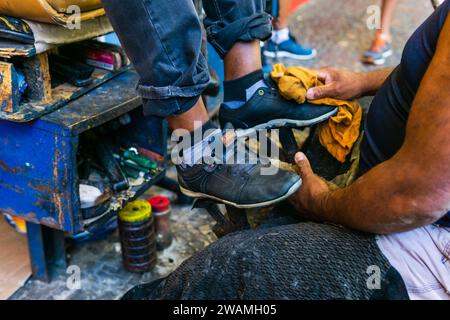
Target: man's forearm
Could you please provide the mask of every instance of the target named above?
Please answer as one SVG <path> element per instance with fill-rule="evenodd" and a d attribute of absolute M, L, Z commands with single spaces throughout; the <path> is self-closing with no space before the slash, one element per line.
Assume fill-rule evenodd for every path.
<path fill-rule="evenodd" d="M 450 209 L 450 147 L 448 136 L 450 129 L 450 111 L 448 103 L 450 88 L 450 77 L 447 66 L 450 65 L 450 16 L 441 33 L 435 54 L 429 67 L 423 78 L 413 103 L 408 119 L 405 140 L 401 148 L 393 157 L 370 170 L 349 187 L 332 192 L 324 192 L 317 202 L 316 212 L 324 220 L 375 233 L 388 233 L 405 231 L 432 223 L 443 217 Z M 373 87 L 384 75 L 380 74 L 370 77 Z"/>
<path fill-rule="evenodd" d="M 435 206 L 436 196 L 424 196 L 417 190 L 419 182 L 413 178 L 421 172 L 409 172 L 419 170 L 407 165 L 402 169 L 395 160 L 390 160 L 374 168 L 349 187 L 328 193 L 318 203 L 317 211 L 322 220 L 343 225 L 359 230 L 381 234 L 405 231 L 436 222 L 436 217 L 428 211 Z"/>
<path fill-rule="evenodd" d="M 393 69 L 391 68 L 384 69 L 371 72 L 356 72 L 343 69 L 338 69 L 325 67 L 316 71 L 318 79 L 322 81 L 325 84 L 310 88 L 307 92 L 307 100 L 315 100 L 325 98 L 332 98 L 344 100 L 349 100 L 358 98 L 362 96 L 374 95 L 391 73 Z"/>
<path fill-rule="evenodd" d="M 370 72 L 360 73 L 361 77 L 362 93 L 363 96 L 371 96 L 375 95 L 392 72 L 394 68 L 386 68 Z"/>

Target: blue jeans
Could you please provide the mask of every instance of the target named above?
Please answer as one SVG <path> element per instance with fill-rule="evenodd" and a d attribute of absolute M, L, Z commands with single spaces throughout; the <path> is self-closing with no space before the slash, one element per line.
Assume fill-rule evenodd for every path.
<path fill-rule="evenodd" d="M 201 25 L 194 5 L 193 0 L 102 0 L 105 10 L 120 41 L 140 77 L 137 89 L 143 99 L 145 115 L 165 117 L 186 112 L 195 104 L 209 82 L 209 74 L 206 60 L 201 51 L 202 37 Z M 223 58 L 237 41 L 249 42 L 256 39 L 265 40 L 271 36 L 271 18 L 265 11 L 265 0 L 203 0 L 203 7 L 206 13 L 204 24 L 207 33 L 208 41 Z"/>

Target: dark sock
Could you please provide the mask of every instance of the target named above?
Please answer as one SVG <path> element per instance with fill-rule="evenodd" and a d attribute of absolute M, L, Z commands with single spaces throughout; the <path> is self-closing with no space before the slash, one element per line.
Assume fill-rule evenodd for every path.
<path fill-rule="evenodd" d="M 207 139 L 203 141 L 204 133 L 208 130 L 213 130 L 218 128 L 213 122 L 209 121 L 204 123 L 201 128 L 195 130 L 190 132 L 191 138 L 191 144 L 190 148 L 181 151 L 181 155 L 183 158 L 183 163 L 189 165 L 193 164 L 202 157 L 203 148 L 209 143 Z"/>
<path fill-rule="evenodd" d="M 246 95 L 246 90 L 252 86 L 256 83 L 264 79 L 262 69 L 253 72 L 240 78 L 234 80 L 228 81 L 224 81 L 224 102 L 237 101 L 241 101 L 245 102 L 247 100 Z"/>
<path fill-rule="evenodd" d="M 209 121 L 203 124 L 201 128 L 202 137 L 205 131 L 213 129 L 217 129 L 218 127 L 217 125 L 210 120 Z M 190 132 L 191 136 L 191 141 L 194 141 L 194 134 L 195 130 Z M 197 140 L 196 142 L 198 142 Z"/>

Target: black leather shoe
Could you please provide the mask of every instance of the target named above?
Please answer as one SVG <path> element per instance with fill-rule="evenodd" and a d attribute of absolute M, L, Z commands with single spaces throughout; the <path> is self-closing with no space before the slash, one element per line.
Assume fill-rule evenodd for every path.
<path fill-rule="evenodd" d="M 279 93 L 273 82 L 266 80 L 268 87 L 261 87 L 255 93 L 244 105 L 239 108 L 235 109 L 228 108 L 226 104 L 222 104 L 220 109 L 219 118 L 222 127 L 230 122 L 235 128 L 242 129 L 271 129 L 283 127 L 287 127 L 298 128 L 310 126 L 324 121 L 337 113 L 337 108 L 333 106 L 317 105 L 306 103 L 300 105 L 294 101 L 284 99 Z"/>
<path fill-rule="evenodd" d="M 208 198 L 229 205 L 240 208 L 251 208 L 268 206 L 286 199 L 299 189 L 301 185 L 301 179 L 296 173 L 282 170 L 273 166 L 267 158 L 263 159 L 259 156 L 257 164 L 221 164 L 217 162 L 213 164 L 176 165 L 180 187 L 182 192 L 188 196 L 196 198 Z M 252 151 L 247 148 L 243 148 L 245 151 L 245 159 L 251 159 L 250 154 Z M 232 141 L 236 145 L 240 142 Z"/>
<path fill-rule="evenodd" d="M 209 198 L 225 204 L 234 206 L 240 208 L 252 208 L 268 206 L 277 203 L 286 199 L 299 189 L 301 185 L 301 179 L 297 174 L 279 169 L 275 175 L 261 175 L 260 170 L 261 165 L 231 165 L 217 164 L 213 165 L 199 164 L 200 165 L 186 166 L 181 165 L 177 166 L 178 176 L 181 190 L 185 195 L 196 198 Z"/>

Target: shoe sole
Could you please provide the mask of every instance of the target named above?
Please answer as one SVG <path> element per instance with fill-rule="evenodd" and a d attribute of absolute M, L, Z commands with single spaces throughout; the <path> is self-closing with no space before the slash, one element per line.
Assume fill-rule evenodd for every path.
<path fill-rule="evenodd" d="M 220 203 L 242 209 L 247 209 L 265 207 L 270 206 L 277 203 L 287 199 L 292 195 L 300 188 L 302 184 L 302 180 L 300 178 L 299 181 L 292 186 L 291 187 L 286 194 L 278 198 L 268 201 L 261 202 L 252 204 L 239 204 L 226 200 L 210 195 L 204 193 L 196 192 L 186 189 L 181 186 L 180 187 L 181 192 L 187 196 L 194 198 L 209 199 L 214 200 Z"/>
<path fill-rule="evenodd" d="M 328 119 L 337 113 L 338 109 L 336 109 L 317 118 L 310 120 L 303 120 L 281 119 L 274 119 L 266 123 L 260 124 L 249 129 L 257 130 L 266 129 L 270 129 L 286 127 L 299 128 L 310 126 L 324 121 Z"/>
<path fill-rule="evenodd" d="M 393 53 L 393 51 L 391 50 L 387 50 L 389 51 L 384 52 L 382 55 L 383 58 L 387 58 L 391 56 Z"/>
<path fill-rule="evenodd" d="M 273 52 L 265 50 L 263 53 L 265 57 L 272 58 L 277 58 L 275 57 L 282 58 L 289 58 L 297 60 L 310 60 L 317 56 L 317 51 L 315 50 L 309 55 L 298 55 L 290 53 L 291 52 L 283 51 Z"/>
<path fill-rule="evenodd" d="M 314 125 L 323 122 L 338 113 L 338 107 L 336 109 L 330 112 L 312 120 L 303 120 L 281 119 L 274 119 L 268 122 L 260 124 L 256 126 L 244 129 L 236 129 L 236 136 L 240 137 L 252 134 L 259 130 L 267 130 L 286 127 L 295 129 L 296 128 L 302 128 Z"/>
<path fill-rule="evenodd" d="M 368 64 L 379 65 L 385 64 L 387 58 L 391 56 L 392 56 L 393 52 L 392 50 L 389 50 L 381 54 L 381 57 L 377 59 L 373 59 L 372 57 L 365 57 L 365 58 L 363 62 Z M 374 60 L 371 60 L 372 59 Z"/>

